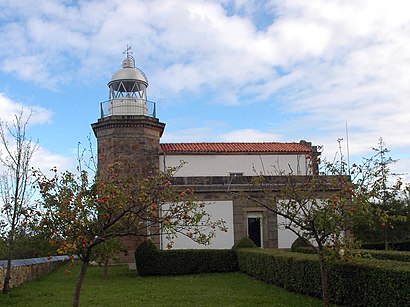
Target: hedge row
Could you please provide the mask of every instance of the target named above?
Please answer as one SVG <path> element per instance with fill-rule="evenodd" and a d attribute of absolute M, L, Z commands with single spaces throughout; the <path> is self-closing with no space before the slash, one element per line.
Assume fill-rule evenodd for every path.
<path fill-rule="evenodd" d="M 181 275 L 238 271 L 236 252 L 232 249 L 226 250 L 205 249 L 177 250 L 160 250 L 150 241 L 144 241 L 137 249 L 135 253 L 136 264 L 137 270 L 140 276 L 162 275 Z"/>
<path fill-rule="evenodd" d="M 387 250 L 389 251 L 379 250 L 366 250 L 360 249 L 362 250 L 357 250 L 357 252 L 364 256 L 368 255 L 372 258 L 382 260 L 392 260 L 399 261 L 410 262 L 410 252 L 406 251 L 395 251 Z M 294 252 L 306 254 L 317 254 L 317 251 L 315 250 L 310 247 L 298 247 L 291 250 Z"/>
<path fill-rule="evenodd" d="M 291 252 L 301 253 L 308 254 L 317 254 L 317 250 L 311 247 L 295 247 L 291 249 Z"/>
<path fill-rule="evenodd" d="M 410 262 L 410 252 L 408 251 L 393 251 L 387 250 L 389 251 L 379 250 L 359 250 L 360 253 L 365 254 L 369 254 L 372 258 L 382 260 L 390 260 L 399 261 Z"/>
<path fill-rule="evenodd" d="M 400 251 L 410 251 L 410 240 L 406 240 L 404 241 L 400 241 L 388 243 L 389 250 L 390 249 Z M 367 249 L 384 250 L 385 248 L 385 243 L 383 242 L 379 242 L 377 243 L 362 243 L 361 245 L 363 249 Z"/>
<path fill-rule="evenodd" d="M 328 267 L 329 289 L 330 298 L 333 303 L 352 306 L 406 306 L 410 300 L 410 263 L 394 261 L 380 261 L 373 259 L 358 259 L 357 263 L 331 263 Z M 273 250 L 247 250 L 241 249 L 237 251 L 240 270 L 258 279 L 283 287 L 287 290 L 320 298 L 322 294 L 319 263 L 317 255 L 312 255 Z"/>

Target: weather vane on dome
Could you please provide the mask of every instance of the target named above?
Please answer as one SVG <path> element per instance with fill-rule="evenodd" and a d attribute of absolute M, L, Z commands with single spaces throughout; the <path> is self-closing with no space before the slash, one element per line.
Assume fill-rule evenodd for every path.
<path fill-rule="evenodd" d="M 133 54 L 132 50 L 131 49 L 131 45 L 128 45 L 127 43 L 127 47 L 125 51 L 123 51 L 123 54 L 126 54 L 127 58 Z"/>

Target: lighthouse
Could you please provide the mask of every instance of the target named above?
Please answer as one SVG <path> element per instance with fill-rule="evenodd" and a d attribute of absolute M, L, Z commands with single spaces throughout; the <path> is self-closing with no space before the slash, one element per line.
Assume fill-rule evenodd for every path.
<path fill-rule="evenodd" d="M 147 100 L 147 95 L 148 79 L 141 69 L 135 67 L 135 60 L 132 55 L 130 47 L 127 47 L 124 60 L 122 62 L 121 68 L 114 73 L 111 79 L 107 84 L 109 89 L 109 99 L 100 104 L 101 115 L 97 122 L 91 125 L 97 140 L 99 169 L 103 169 L 109 163 L 121 162 L 127 165 L 133 164 L 133 172 L 132 176 L 136 176 L 136 179 L 140 179 L 159 170 L 159 160 L 158 155 L 160 147 L 159 143 L 166 124 L 160 122 L 156 115 L 156 103 Z"/>
<path fill-rule="evenodd" d="M 159 172 L 159 160 L 160 140 L 166 124 L 160 122 L 156 115 L 156 103 L 147 100 L 147 94 L 148 80 L 144 72 L 135 66 L 135 60 L 132 56 L 128 46 L 121 67 L 115 72 L 108 83 L 109 93 L 109 99 L 100 104 L 101 115 L 97 122 L 91 125 L 97 139 L 98 161 L 98 169 L 102 177 L 109 166 L 118 162 L 125 166 L 123 171 L 125 176 L 129 177 L 136 182 Z M 121 237 L 121 241 L 128 250 L 128 254 L 120 257 L 120 262 L 135 264 L 133 252 L 137 246 L 139 241 L 134 237 Z M 153 240 L 158 241 L 159 237 Z"/>

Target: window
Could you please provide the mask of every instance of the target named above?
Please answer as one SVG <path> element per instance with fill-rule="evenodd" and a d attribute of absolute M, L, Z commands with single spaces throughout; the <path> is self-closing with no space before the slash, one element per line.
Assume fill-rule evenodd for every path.
<path fill-rule="evenodd" d="M 234 177 L 243 176 L 243 172 L 231 172 L 229 173 L 230 177 Z"/>

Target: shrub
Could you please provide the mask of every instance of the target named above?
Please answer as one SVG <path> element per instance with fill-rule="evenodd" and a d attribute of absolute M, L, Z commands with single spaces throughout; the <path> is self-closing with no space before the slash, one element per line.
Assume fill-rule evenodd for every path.
<path fill-rule="evenodd" d="M 394 251 L 374 250 L 359 250 L 360 253 L 368 254 L 369 255 L 373 258 L 381 260 L 392 260 L 399 261 L 410 262 L 410 252 L 406 251 Z"/>
<path fill-rule="evenodd" d="M 410 263 L 394 261 L 370 259 L 358 259 L 354 262 L 333 262 L 328 265 L 329 292 L 331 301 L 337 304 L 353 306 L 403 306 L 407 304 L 410 291 Z M 310 255 L 273 250 L 242 250 L 237 250 L 238 260 L 240 270 L 254 277 L 283 287 L 291 291 L 316 297 L 321 297 L 321 285 L 319 261 L 317 255 Z"/>
<path fill-rule="evenodd" d="M 158 270 L 158 263 L 157 258 L 158 250 L 154 243 L 150 240 L 146 240 L 139 245 L 135 251 L 136 267 L 138 272 L 140 276 L 146 276 L 151 275 L 150 272 Z"/>
<path fill-rule="evenodd" d="M 400 251 L 410 251 L 410 240 L 404 240 L 406 241 L 389 242 L 388 245 L 389 249 Z M 378 242 L 376 243 L 362 243 L 361 246 L 363 249 L 367 249 L 384 250 L 385 248 L 385 243 L 383 242 Z"/>
<path fill-rule="evenodd" d="M 257 246 L 250 238 L 246 236 L 241 239 L 233 245 L 232 249 L 245 248 L 257 248 Z"/>
<path fill-rule="evenodd" d="M 33 258 L 46 257 L 49 255 L 56 255 L 57 253 L 56 248 L 51 246 L 49 243 L 50 238 L 42 234 L 30 234 L 20 233 L 15 237 L 13 253 L 13 259 L 26 259 Z M 0 260 L 7 259 L 8 252 L 8 248 L 7 244 L 4 239 L 0 239 Z"/>
<path fill-rule="evenodd" d="M 297 252 L 309 254 L 316 254 L 317 252 L 316 248 L 311 244 L 305 240 L 299 237 L 292 243 L 291 247 L 291 251 L 293 252 Z"/>
<path fill-rule="evenodd" d="M 141 276 L 156 275 L 181 275 L 207 273 L 222 272 L 230 272 L 238 270 L 236 254 L 234 250 L 197 249 L 175 250 L 158 250 L 151 241 L 146 241 L 137 248 L 135 253 L 136 265 L 138 272 Z"/>
<path fill-rule="evenodd" d="M 314 247 L 311 243 L 306 240 L 301 238 L 302 237 L 298 237 L 292 244 L 291 246 L 291 250 L 302 247 L 309 247 L 314 248 Z"/>

